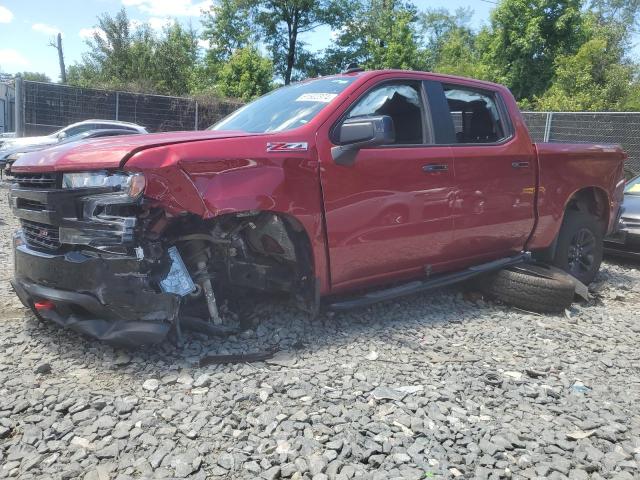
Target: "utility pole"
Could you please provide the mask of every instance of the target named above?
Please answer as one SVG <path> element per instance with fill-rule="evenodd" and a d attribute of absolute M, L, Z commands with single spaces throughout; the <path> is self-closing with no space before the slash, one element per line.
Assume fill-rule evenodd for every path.
<path fill-rule="evenodd" d="M 21 75 L 17 75 L 15 79 L 15 101 L 14 99 L 15 111 L 14 121 L 15 123 L 15 131 L 16 137 L 23 137 L 25 132 L 24 131 L 24 102 L 23 79 Z"/>
<path fill-rule="evenodd" d="M 56 49 L 58 53 L 60 72 L 60 78 L 62 85 L 67 83 L 66 73 L 63 50 L 61 33 L 58 32 L 56 42 L 51 40 L 48 45 Z"/>

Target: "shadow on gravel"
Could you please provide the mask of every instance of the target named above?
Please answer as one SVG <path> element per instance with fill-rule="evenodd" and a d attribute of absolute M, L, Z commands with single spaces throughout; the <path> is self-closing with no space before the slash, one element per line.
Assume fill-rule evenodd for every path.
<path fill-rule="evenodd" d="M 148 347 L 135 350 L 121 350 L 39 320 L 29 312 L 25 312 L 25 333 L 49 349 L 52 355 L 66 358 L 72 363 L 98 361 L 108 368 L 110 359 L 126 353 L 132 360 L 150 372 L 167 372 L 167 367 L 178 365 L 182 368 L 197 369 L 201 358 L 207 355 L 264 352 L 274 349 L 300 355 L 308 356 L 321 349 L 347 347 L 355 340 L 365 337 L 372 341 L 387 342 L 391 340 L 412 350 L 425 351 L 423 330 L 418 336 L 417 329 L 442 324 L 482 321 L 482 317 L 504 310 L 504 308 L 481 300 L 473 301 L 465 300 L 462 287 L 420 294 L 358 310 L 343 313 L 323 312 L 314 319 L 290 306 L 286 301 L 278 300 L 258 304 L 255 313 L 255 326 L 250 330 L 223 338 L 214 338 L 191 332 L 185 333 L 183 345 L 177 346 L 168 341 L 153 347 Z M 393 337 L 400 332 L 416 332 L 416 340 Z M 225 365 L 210 365 L 207 369 L 225 368 Z"/>
<path fill-rule="evenodd" d="M 428 352 L 429 327 L 444 324 L 460 324 L 462 329 L 467 325 L 510 314 L 522 315 L 525 322 L 537 318 L 558 318 L 557 315 L 539 315 L 485 301 L 467 283 L 456 287 L 427 292 L 348 312 L 336 313 L 324 311 L 313 320 L 280 298 L 257 304 L 254 313 L 254 328 L 241 333 L 222 338 L 215 338 L 191 332 L 185 333 L 183 345 L 179 346 L 167 341 L 154 347 L 123 351 L 97 341 L 37 320 L 30 312 L 25 313 L 25 333 L 48 348 L 53 355 L 66 358 L 73 364 L 98 362 L 97 368 L 117 368 L 115 358 L 126 353 L 136 363 L 150 373 L 165 373 L 169 367 L 198 369 L 200 359 L 208 355 L 229 355 L 262 352 L 273 350 L 289 351 L 298 356 L 308 356 L 327 348 L 335 349 L 348 348 L 353 341 L 364 338 L 376 342 L 392 342 L 415 351 Z M 620 270 L 610 271 L 605 266 L 595 282 L 602 283 L 605 290 L 609 284 L 631 283 L 632 278 Z M 223 364 L 201 368 L 213 369 L 226 368 Z M 590 308 L 585 304 L 580 308 Z"/>

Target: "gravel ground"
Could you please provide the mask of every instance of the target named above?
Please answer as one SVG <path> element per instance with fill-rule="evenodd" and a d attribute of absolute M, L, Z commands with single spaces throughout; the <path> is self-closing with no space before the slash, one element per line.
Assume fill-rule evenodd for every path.
<path fill-rule="evenodd" d="M 481 300 L 478 295 L 451 288 L 347 314 L 324 315 L 312 322 L 286 305 L 274 302 L 259 309 L 260 327 L 222 341 L 190 335 L 181 350 L 169 344 L 143 351 L 123 352 L 39 322 L 19 302 L 7 285 L 11 273 L 10 236 L 15 224 L 7 209 L 6 185 L 0 185 L 0 306 L 2 358 L 0 372 L 0 477 L 63 479 L 193 478 L 396 479 L 441 478 L 640 478 L 640 341 L 640 273 L 635 265 L 606 262 L 597 282 L 598 298 L 589 305 L 577 305 L 564 315 L 542 317 Z M 282 350 L 271 361 L 248 364 L 198 367 L 198 361 L 204 354 L 258 351 L 275 346 Z"/>

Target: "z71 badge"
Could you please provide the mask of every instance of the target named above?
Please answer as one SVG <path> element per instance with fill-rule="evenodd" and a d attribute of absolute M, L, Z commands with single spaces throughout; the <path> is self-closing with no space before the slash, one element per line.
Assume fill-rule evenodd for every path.
<path fill-rule="evenodd" d="M 267 144 L 267 152 L 300 152 L 308 150 L 308 142 L 271 142 Z"/>

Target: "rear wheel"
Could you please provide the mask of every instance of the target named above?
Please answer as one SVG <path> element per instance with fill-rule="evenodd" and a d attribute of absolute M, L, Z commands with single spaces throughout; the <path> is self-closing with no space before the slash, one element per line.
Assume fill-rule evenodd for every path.
<path fill-rule="evenodd" d="M 600 268 L 603 256 L 603 228 L 596 216 L 580 211 L 567 211 L 558 238 L 554 256 L 551 263 L 569 273 L 586 285 L 593 281 Z"/>

